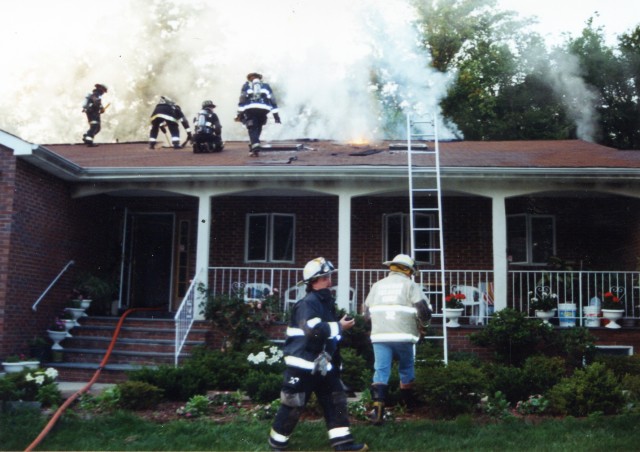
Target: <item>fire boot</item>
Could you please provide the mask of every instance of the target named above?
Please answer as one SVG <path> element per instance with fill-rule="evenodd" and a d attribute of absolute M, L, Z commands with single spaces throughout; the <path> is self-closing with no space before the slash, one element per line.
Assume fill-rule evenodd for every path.
<path fill-rule="evenodd" d="M 411 412 L 417 407 L 417 402 L 415 398 L 415 394 L 412 383 L 405 385 L 401 385 L 400 391 L 402 403 L 403 403 L 407 411 L 407 412 Z"/>
<path fill-rule="evenodd" d="M 387 394 L 388 389 L 388 385 L 382 384 L 372 384 L 370 388 L 371 397 L 373 401 L 373 410 L 370 415 L 370 420 L 373 425 L 379 426 L 384 423 L 385 405 L 385 401 Z"/>
<path fill-rule="evenodd" d="M 355 443 L 351 443 L 343 444 L 335 447 L 334 450 L 338 452 L 339 451 L 354 451 L 365 452 L 369 450 L 369 449 L 366 443 Z"/>

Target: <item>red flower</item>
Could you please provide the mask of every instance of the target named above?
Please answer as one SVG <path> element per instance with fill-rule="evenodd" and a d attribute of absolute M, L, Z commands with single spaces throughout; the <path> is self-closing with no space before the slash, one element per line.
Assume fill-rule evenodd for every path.
<path fill-rule="evenodd" d="M 463 294 L 458 292 L 456 293 L 450 294 L 445 297 L 445 308 L 450 309 L 458 309 L 464 307 L 462 300 L 466 299 L 466 296 Z"/>
<path fill-rule="evenodd" d="M 624 309 L 621 302 L 620 298 L 611 292 L 607 292 L 603 294 L 603 298 L 602 309 Z"/>

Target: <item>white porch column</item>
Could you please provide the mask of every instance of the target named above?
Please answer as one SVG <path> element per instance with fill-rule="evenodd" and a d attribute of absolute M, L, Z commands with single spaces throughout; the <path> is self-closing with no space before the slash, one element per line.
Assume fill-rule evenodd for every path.
<path fill-rule="evenodd" d="M 507 304 L 507 276 L 508 272 L 507 261 L 507 238 L 505 196 L 503 195 L 492 195 L 492 230 L 493 252 L 494 290 L 494 305 L 496 311 L 506 308 Z"/>
<path fill-rule="evenodd" d="M 199 276 L 200 281 L 206 285 L 208 280 L 208 275 L 210 244 L 211 210 L 211 197 L 207 194 L 199 196 L 198 218 L 197 237 L 196 262 L 195 274 Z M 205 318 L 199 312 L 197 308 L 194 314 L 196 320 L 202 320 Z"/>
<path fill-rule="evenodd" d="M 338 307 L 349 311 L 350 268 L 351 260 L 351 203 L 352 195 L 349 193 L 339 193 L 339 200 L 338 233 L 338 262 L 337 283 L 338 287 L 337 294 L 337 301 Z M 334 286 L 337 281 L 334 280 Z"/>

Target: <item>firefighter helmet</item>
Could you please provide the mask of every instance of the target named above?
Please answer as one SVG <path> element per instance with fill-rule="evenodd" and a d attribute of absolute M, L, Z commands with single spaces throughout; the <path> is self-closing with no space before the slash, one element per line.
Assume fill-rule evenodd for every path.
<path fill-rule="evenodd" d="M 262 74 L 256 72 L 252 72 L 247 75 L 247 80 L 250 81 L 251 81 L 256 78 L 262 80 L 263 77 Z"/>
<path fill-rule="evenodd" d="M 100 90 L 106 93 L 108 90 L 106 85 L 98 83 L 99 84 L 95 84 L 95 89 Z"/>
<path fill-rule="evenodd" d="M 397 254 L 392 261 L 387 261 L 383 262 L 383 265 L 388 266 L 395 265 L 399 265 L 408 268 L 413 274 L 416 270 L 416 265 L 414 259 L 407 255 L 403 254 Z"/>
<path fill-rule="evenodd" d="M 210 100 L 206 100 L 202 102 L 202 108 L 214 108 L 217 106 Z"/>
<path fill-rule="evenodd" d="M 160 100 L 159 103 L 162 104 L 174 105 L 175 104 L 173 100 L 170 98 L 166 96 L 160 96 Z"/>
<path fill-rule="evenodd" d="M 335 268 L 331 262 L 322 257 L 318 257 L 308 262 L 305 266 L 303 270 L 303 280 L 297 284 L 311 283 L 310 282 L 320 277 L 328 275 L 336 271 Z"/>

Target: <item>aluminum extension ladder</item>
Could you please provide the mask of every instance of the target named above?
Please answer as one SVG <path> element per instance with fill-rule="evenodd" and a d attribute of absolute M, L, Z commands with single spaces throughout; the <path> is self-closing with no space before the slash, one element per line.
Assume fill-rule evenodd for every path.
<path fill-rule="evenodd" d="M 411 255 L 417 261 L 427 261 L 438 271 L 435 278 L 430 277 L 425 281 L 424 274 L 420 274 L 420 283 L 434 309 L 433 317 L 442 317 L 442 335 L 424 336 L 428 340 L 442 340 L 444 364 L 448 364 L 448 353 L 446 315 L 444 309 L 445 289 L 445 266 L 443 236 L 440 161 L 437 124 L 435 116 L 427 120 L 413 120 L 408 112 L 407 117 L 407 146 L 410 223 Z M 442 309 L 442 314 L 435 314 L 437 303 L 433 302 L 438 300 Z"/>

